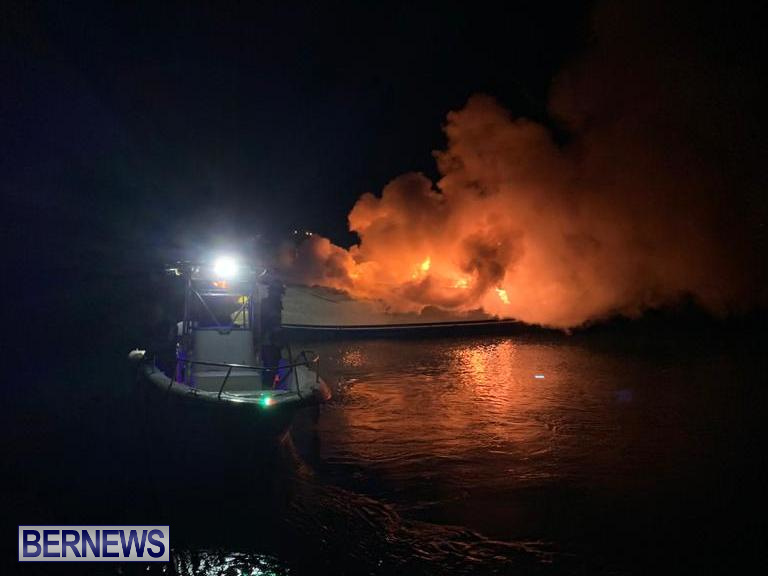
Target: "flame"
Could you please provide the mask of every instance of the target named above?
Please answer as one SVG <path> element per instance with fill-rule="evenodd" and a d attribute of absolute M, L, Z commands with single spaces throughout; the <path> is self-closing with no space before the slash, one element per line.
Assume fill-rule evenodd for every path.
<path fill-rule="evenodd" d="M 430 257 L 427 257 L 421 264 L 417 266 L 411 274 L 411 280 L 417 280 L 422 277 L 430 270 L 431 262 Z"/>
<path fill-rule="evenodd" d="M 360 241 L 346 250 L 317 234 L 305 237 L 285 275 L 292 281 L 346 290 L 352 297 L 382 301 L 390 312 L 421 312 L 427 306 L 459 312 L 481 309 L 490 314 L 553 327 L 569 328 L 614 314 L 637 315 L 645 309 L 675 302 L 686 294 L 713 310 L 723 309 L 737 298 L 740 287 L 727 281 L 736 272 L 712 227 L 718 214 L 701 197 L 710 181 L 683 169 L 671 171 L 669 150 L 663 146 L 632 148 L 610 123 L 598 134 L 575 125 L 571 147 L 558 145 L 544 126 L 514 117 L 490 97 L 473 96 L 462 110 L 449 113 L 446 125 L 447 149 L 435 153 L 440 179 L 434 183 L 422 174 L 409 173 L 392 180 L 379 194 L 365 193 L 358 199 L 348 217 L 350 229 Z M 502 287 L 514 286 L 513 299 Z"/>

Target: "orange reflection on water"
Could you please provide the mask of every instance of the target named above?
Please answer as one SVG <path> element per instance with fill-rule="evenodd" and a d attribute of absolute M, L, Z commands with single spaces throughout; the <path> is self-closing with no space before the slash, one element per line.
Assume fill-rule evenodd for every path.
<path fill-rule="evenodd" d="M 404 462 L 417 459 L 453 457 L 489 450 L 502 453 L 545 454 L 550 448 L 559 404 L 565 396 L 560 390 L 562 384 L 555 361 L 563 358 L 549 347 L 536 344 L 521 344 L 509 339 L 494 341 L 460 341 L 435 345 L 428 342 L 382 342 L 352 345 L 339 351 L 339 371 L 355 381 L 343 399 L 344 407 L 323 423 L 323 429 L 335 437 L 342 433 L 345 454 L 371 462 Z M 547 380 L 535 380 L 534 374 L 546 372 Z"/>
<path fill-rule="evenodd" d="M 342 352 L 341 359 L 342 366 L 346 368 L 358 368 L 364 366 L 364 357 L 360 349 L 356 348 L 352 348 L 350 349 L 346 349 Z"/>

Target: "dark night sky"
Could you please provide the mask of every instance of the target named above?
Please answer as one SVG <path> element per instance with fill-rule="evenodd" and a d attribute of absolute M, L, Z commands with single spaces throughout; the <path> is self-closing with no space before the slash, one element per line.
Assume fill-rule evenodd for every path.
<path fill-rule="evenodd" d="M 313 229 L 347 243 L 346 216 L 360 193 L 377 190 L 397 175 L 410 170 L 435 172 L 431 151 L 443 145 L 441 126 L 448 111 L 462 106 L 473 92 L 491 93 L 515 113 L 545 121 L 546 95 L 552 75 L 582 47 L 587 37 L 588 7 L 577 3 L 526 1 L 498 9 L 460 3 L 350 3 L 288 7 L 283 1 L 234 5 L 99 3 L 22 3 L 4 7 L 2 116 L 3 122 L 2 186 L 13 217 L 10 234 L 25 245 L 27 253 L 47 259 L 50 240 L 79 258 L 88 253 L 204 242 L 209 233 L 278 235 L 297 226 Z"/>

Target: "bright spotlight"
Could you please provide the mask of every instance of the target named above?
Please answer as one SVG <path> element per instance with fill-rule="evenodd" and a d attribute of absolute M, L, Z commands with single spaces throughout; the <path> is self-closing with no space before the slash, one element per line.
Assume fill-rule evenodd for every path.
<path fill-rule="evenodd" d="M 214 263 L 214 272 L 217 277 L 222 278 L 234 278 L 238 273 L 239 267 L 237 262 L 233 257 L 223 256 L 216 259 Z"/>

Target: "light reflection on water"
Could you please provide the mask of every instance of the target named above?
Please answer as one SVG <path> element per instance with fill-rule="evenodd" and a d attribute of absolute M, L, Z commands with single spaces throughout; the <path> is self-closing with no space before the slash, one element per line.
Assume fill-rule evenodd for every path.
<path fill-rule="evenodd" d="M 467 527 L 487 536 L 506 541 L 537 539 L 561 550 L 579 549 L 612 530 L 612 538 L 627 539 L 671 529 L 675 522 L 720 514 L 734 487 L 718 478 L 717 465 L 733 466 L 736 458 L 724 445 L 740 438 L 739 387 L 757 374 L 755 360 L 721 352 L 691 352 L 675 342 L 668 346 L 627 349 L 610 342 L 595 343 L 565 337 L 552 339 L 530 338 L 468 339 L 433 341 L 383 341 L 330 345 L 322 349 L 326 370 L 343 379 L 335 403 L 324 408 L 319 424 L 321 474 L 354 491 L 370 494 L 387 502 L 408 518 Z M 662 547 L 680 539 L 680 534 L 671 534 Z M 638 550 L 636 555 L 647 558 L 657 553 Z"/>
<path fill-rule="evenodd" d="M 689 549 L 692 540 L 722 541 L 720 530 L 737 489 L 734 478 L 721 472 L 740 466 L 740 456 L 731 449 L 740 442 L 745 407 L 741 404 L 739 386 L 756 375 L 756 364 L 728 353 L 692 353 L 669 349 L 629 352 L 612 344 L 598 345 L 564 337 L 556 339 L 516 338 L 327 343 L 313 347 L 321 353 L 325 378 L 338 383 L 334 402 L 322 408 L 317 422 L 294 433 L 299 459 L 308 464 L 308 476 L 293 479 L 285 523 L 303 539 L 321 541 L 327 569 L 387 574 L 394 570 L 416 573 L 505 573 L 522 565 L 525 571 L 631 573 L 675 566 L 673 557 L 709 565 Z"/>
<path fill-rule="evenodd" d="M 279 576 L 288 575 L 290 571 L 282 567 L 279 561 L 266 555 L 250 554 L 231 552 L 200 550 L 193 551 L 179 551 L 174 553 L 172 562 L 173 568 L 173 573 L 206 576 L 216 576 L 220 575 L 235 576 Z"/>
<path fill-rule="evenodd" d="M 350 383 L 342 387 L 340 403 L 325 410 L 320 426 L 325 448 L 324 457 L 329 463 L 359 463 L 384 469 L 387 474 L 405 478 L 441 474 L 440 480 L 454 487 L 475 482 L 518 486 L 545 478 L 552 479 L 576 475 L 583 472 L 565 464 L 594 453 L 597 442 L 603 446 L 602 461 L 592 459 L 591 465 L 611 466 L 620 442 L 616 436 L 621 426 L 624 406 L 620 400 L 633 392 L 634 382 L 618 382 L 611 366 L 575 347 L 503 340 L 492 342 L 396 343 L 356 344 L 341 353 L 336 370 Z M 441 462 L 439 470 L 428 470 L 426 463 L 436 460 Z M 625 362 L 622 371 L 632 370 Z"/>

